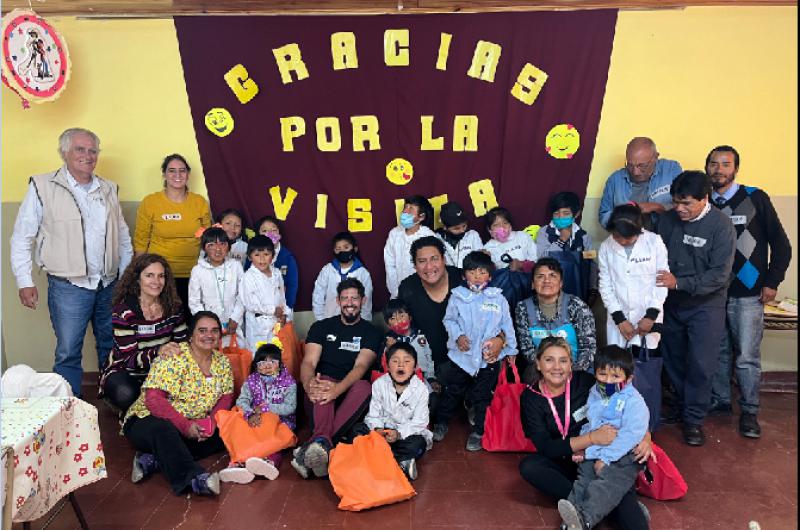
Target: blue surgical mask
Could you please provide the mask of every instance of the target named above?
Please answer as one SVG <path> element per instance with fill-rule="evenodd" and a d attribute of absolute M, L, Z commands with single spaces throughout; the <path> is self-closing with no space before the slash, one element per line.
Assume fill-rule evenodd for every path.
<path fill-rule="evenodd" d="M 596 384 L 598 391 L 602 398 L 609 398 L 617 392 L 621 390 L 625 387 L 625 383 L 603 383 L 598 381 Z"/>
<path fill-rule="evenodd" d="M 555 227 L 559 229 L 565 229 L 571 227 L 574 221 L 574 217 L 572 216 L 565 217 L 553 218 L 552 221 Z"/>
<path fill-rule="evenodd" d="M 477 283 L 473 283 L 467 282 L 467 285 L 470 291 L 477 293 L 482 291 L 488 284 L 488 282 Z"/>
<path fill-rule="evenodd" d="M 413 227 L 416 223 L 414 219 L 414 215 L 410 213 L 404 212 L 400 216 L 400 225 L 405 229 L 409 229 Z"/>

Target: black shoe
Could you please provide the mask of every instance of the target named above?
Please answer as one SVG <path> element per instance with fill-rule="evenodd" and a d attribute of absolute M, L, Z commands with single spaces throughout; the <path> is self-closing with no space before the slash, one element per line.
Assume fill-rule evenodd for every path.
<path fill-rule="evenodd" d="M 733 413 L 731 403 L 716 402 L 712 402 L 712 403 L 707 413 L 708 416 L 729 416 Z"/>
<path fill-rule="evenodd" d="M 742 436 L 754 439 L 760 438 L 761 434 L 761 429 L 755 414 L 752 414 L 743 412 L 740 417 L 739 422 L 739 431 Z"/>
<path fill-rule="evenodd" d="M 705 436 L 701 425 L 688 424 L 684 424 L 682 432 L 684 441 L 687 445 L 694 446 L 701 446 L 705 444 Z"/>

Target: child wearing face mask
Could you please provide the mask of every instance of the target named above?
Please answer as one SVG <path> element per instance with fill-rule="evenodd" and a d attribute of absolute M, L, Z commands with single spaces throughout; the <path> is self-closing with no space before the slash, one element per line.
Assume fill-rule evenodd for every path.
<path fill-rule="evenodd" d="M 404 199 L 404 207 L 399 218 L 399 225 L 391 229 L 388 235 L 383 254 L 385 266 L 387 288 L 391 298 L 397 298 L 400 282 L 415 272 L 410 253 L 411 246 L 414 241 L 425 236 L 433 236 L 433 208 L 427 199 L 417 194 Z"/>
<path fill-rule="evenodd" d="M 577 223 L 581 213 L 581 204 L 578 195 L 572 192 L 557 192 L 548 202 L 547 211 L 551 213 L 551 221 L 539 230 L 536 239 L 537 258 L 552 256 L 558 258 L 565 253 L 575 255 L 575 260 L 566 262 L 560 258 L 562 269 L 566 269 L 569 262 L 574 264 L 581 286 L 567 285 L 565 281 L 564 291 L 582 298 L 590 307 L 598 296 L 598 271 L 597 262 L 594 258 L 592 237 Z M 565 270 L 565 275 L 569 275 L 571 271 Z"/>
<path fill-rule="evenodd" d="M 369 410 L 362 424 L 355 425 L 354 432 L 358 434 L 366 434 L 372 430 L 378 431 L 388 442 L 395 458 L 410 480 L 415 480 L 417 476 L 416 460 L 432 447 L 432 434 L 427 427 L 429 421 L 428 390 L 426 386 L 415 374 L 417 362 L 417 352 L 410 344 L 403 342 L 396 342 L 386 350 L 388 372 L 376 380 L 372 385 L 372 394 Z"/>
<path fill-rule="evenodd" d="M 441 441 L 447 433 L 450 419 L 468 390 L 475 413 L 473 430 L 467 439 L 466 449 L 470 451 L 481 451 L 486 409 L 491 401 L 502 358 L 508 357 L 511 363 L 516 353 L 516 339 L 508 303 L 499 288 L 487 286 L 495 269 L 490 257 L 482 251 L 475 251 L 466 256 L 463 264 L 464 276 L 467 286 L 456 287 L 451 294 L 443 322 L 449 338 L 447 343 L 449 363 L 442 369 L 441 382 L 443 388 L 433 432 L 435 441 Z M 505 343 L 499 355 L 495 358 L 489 346 L 489 340 L 504 334 Z"/>
<path fill-rule="evenodd" d="M 242 415 L 236 417 L 236 421 L 247 422 L 250 428 L 257 429 L 261 424 L 262 414 L 270 412 L 279 416 L 280 421 L 294 431 L 296 427 L 295 415 L 297 387 L 296 382 L 286 369 L 281 360 L 281 348 L 278 341 L 274 338 L 271 343 L 261 345 L 256 351 L 251 367 L 251 372 L 242 387 L 235 405 L 242 411 Z M 228 468 L 220 471 L 220 481 L 231 482 L 243 484 L 251 482 L 255 476 L 263 476 L 271 481 L 277 478 L 282 457 L 280 451 L 270 455 L 264 454 L 248 458 L 245 462 L 231 462 Z"/>
<path fill-rule="evenodd" d="M 223 345 L 227 345 L 231 334 L 235 334 L 243 316 L 244 310 L 238 296 L 238 285 L 244 273 L 240 263 L 229 255 L 230 242 L 227 233 L 220 226 L 213 226 L 204 230 L 201 236 L 201 246 L 203 253 L 191 272 L 188 291 L 188 306 L 192 315 L 204 309 L 216 314 L 222 323 Z"/>
<path fill-rule="evenodd" d="M 332 239 L 334 258 L 321 269 L 316 279 L 312 296 L 312 308 L 316 320 L 321 320 L 340 314 L 340 308 L 337 302 L 337 287 L 340 282 L 348 278 L 356 278 L 364 285 L 365 297 L 361 310 L 361 317 L 368 322 L 372 320 L 372 307 L 373 287 L 370 274 L 359 258 L 357 241 L 350 231 L 338 232 Z"/>
<path fill-rule="evenodd" d="M 408 306 L 400 299 L 392 299 L 385 306 L 383 312 L 384 319 L 389 329 L 386 334 L 385 343 L 386 350 L 398 342 L 410 344 L 416 350 L 418 363 L 424 377 L 431 387 L 431 391 L 438 395 L 441 391 L 441 386 L 437 381 L 431 347 L 426 337 L 413 323 Z M 430 401 L 435 401 L 433 396 Z"/>
<path fill-rule="evenodd" d="M 496 269 L 508 267 L 512 270 L 529 272 L 537 258 L 536 244 L 527 233 L 513 230 L 513 221 L 510 212 L 505 208 L 497 206 L 491 209 L 483 217 L 491 238 L 483 247 L 489 253 Z"/>
<path fill-rule="evenodd" d="M 568 498 L 559 501 L 558 510 L 567 529 L 574 530 L 592 528 L 614 509 L 633 486 L 643 464 L 637 463 L 633 450 L 647 433 L 650 413 L 643 398 L 631 383 L 635 364 L 631 353 L 615 345 L 610 345 L 600 349 L 595 356 L 595 376 L 597 383 L 590 391 L 586 407 L 587 423 L 581 428 L 581 436 L 608 424 L 617 430 L 617 435 L 609 445 L 590 445 L 585 451 L 584 459 L 578 458 L 578 477 Z"/>
<path fill-rule="evenodd" d="M 299 286 L 299 272 L 296 258 L 291 251 L 287 248 L 282 240 L 282 227 L 280 221 L 273 216 L 267 215 L 258 220 L 255 225 L 256 233 L 268 237 L 272 242 L 274 246 L 274 260 L 273 265 L 281 273 L 285 287 L 285 292 L 286 304 L 290 309 L 294 307 Z M 249 264 L 245 263 L 245 270 L 249 269 Z"/>
<path fill-rule="evenodd" d="M 436 235 L 445 243 L 445 261 L 447 265 L 462 268 L 464 257 L 471 252 L 483 249 L 483 243 L 477 231 L 468 229 L 468 221 L 465 211 L 458 203 L 451 201 L 442 205 L 440 212 L 440 219 L 443 227 L 437 230 Z"/>

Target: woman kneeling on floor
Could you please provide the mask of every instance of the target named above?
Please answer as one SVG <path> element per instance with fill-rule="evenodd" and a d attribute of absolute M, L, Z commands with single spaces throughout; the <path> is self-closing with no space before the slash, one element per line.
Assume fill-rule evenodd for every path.
<path fill-rule="evenodd" d="M 182 344 L 180 353 L 168 358 L 158 358 L 152 365 L 139 397 L 126 414 L 122 431 L 137 450 L 134 460 L 131 478 L 135 484 L 159 469 L 165 474 L 175 494 L 181 494 L 188 488 L 198 495 L 218 495 L 220 490 L 219 473 L 211 474 L 195 461 L 224 450 L 224 445 L 218 434 L 213 418 L 218 410 L 229 409 L 233 403 L 233 378 L 230 364 L 225 356 L 215 349 L 220 342 L 221 324 L 214 312 L 200 311 L 194 315 L 189 327 L 190 341 Z"/>

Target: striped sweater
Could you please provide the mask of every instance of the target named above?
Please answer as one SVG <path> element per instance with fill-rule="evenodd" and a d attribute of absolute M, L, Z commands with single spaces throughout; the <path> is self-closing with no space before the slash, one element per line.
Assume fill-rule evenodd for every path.
<path fill-rule="evenodd" d="M 111 374 L 125 370 L 134 376 L 143 378 L 149 373 L 151 362 L 156 358 L 160 346 L 169 342 L 185 342 L 188 338 L 188 331 L 181 308 L 172 315 L 156 320 L 145 320 L 137 298 L 128 298 L 113 307 L 112 312 L 112 319 L 114 344 L 109 356 L 107 365 L 100 375 L 99 396 L 102 397 L 105 380 Z"/>

